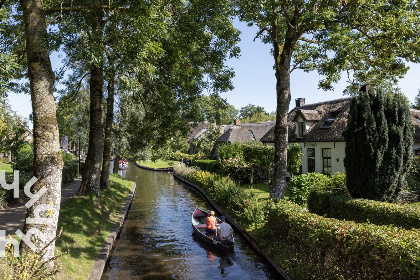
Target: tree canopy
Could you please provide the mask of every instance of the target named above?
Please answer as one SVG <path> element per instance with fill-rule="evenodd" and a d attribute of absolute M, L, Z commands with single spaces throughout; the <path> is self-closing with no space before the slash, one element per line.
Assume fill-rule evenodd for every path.
<path fill-rule="evenodd" d="M 419 62 L 419 7 L 416 1 L 324 1 L 281 1 L 245 0 L 235 2 L 240 19 L 258 27 L 260 31 L 255 35 L 271 45 L 276 78 L 277 108 L 276 126 L 274 130 L 275 164 L 272 188 L 269 193 L 273 197 L 284 197 L 287 157 L 287 114 L 291 97 L 290 84 L 290 75 L 293 70 L 300 69 L 307 71 L 317 70 L 322 78 L 319 83 L 319 88 L 332 89 L 334 83 L 338 81 L 343 73 L 347 73 L 349 85 L 346 92 L 356 92 L 362 83 L 380 84 L 384 82 L 395 82 L 408 71 L 403 61 Z"/>

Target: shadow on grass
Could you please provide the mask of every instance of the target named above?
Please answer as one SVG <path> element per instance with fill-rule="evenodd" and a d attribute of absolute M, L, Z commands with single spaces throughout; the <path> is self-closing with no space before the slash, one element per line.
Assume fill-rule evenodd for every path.
<path fill-rule="evenodd" d="M 132 186 L 132 182 L 118 179 L 110 179 L 110 186 L 109 190 L 102 192 L 101 197 L 96 197 L 92 195 L 86 196 L 81 196 L 69 198 L 62 206 L 60 210 L 58 228 L 64 227 L 62 235 L 56 242 L 56 247 L 61 251 L 65 251 L 70 250 L 69 256 L 60 260 L 63 264 L 64 270 L 85 272 L 89 273 L 92 265 L 110 230 L 114 224 L 124 201 Z M 73 267 L 76 265 L 81 265 L 84 267 Z"/>

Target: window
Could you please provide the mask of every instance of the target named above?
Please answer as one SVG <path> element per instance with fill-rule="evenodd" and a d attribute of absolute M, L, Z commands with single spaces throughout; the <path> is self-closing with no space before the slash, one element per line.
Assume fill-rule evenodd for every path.
<path fill-rule="evenodd" d="M 303 122 L 297 122 L 297 137 L 303 137 L 305 130 L 305 123 Z"/>
<path fill-rule="evenodd" d="M 249 135 L 252 140 L 256 140 L 255 136 L 251 130 L 247 131 L 249 132 Z"/>
<path fill-rule="evenodd" d="M 324 148 L 322 149 L 323 167 L 323 172 L 321 173 L 327 174 L 331 174 L 332 172 L 332 168 L 331 153 L 331 149 L 329 148 Z"/>
<path fill-rule="evenodd" d="M 312 173 L 315 172 L 315 148 L 307 148 L 307 153 L 308 169 L 308 173 Z"/>
<path fill-rule="evenodd" d="M 324 123 L 321 127 L 321 129 L 326 129 L 330 128 L 337 116 L 338 116 L 339 112 L 332 112 L 330 116 L 326 119 Z"/>
<path fill-rule="evenodd" d="M 419 156 L 420 154 L 420 149 L 416 149 L 412 151 L 414 152 L 413 153 L 415 157 Z"/>

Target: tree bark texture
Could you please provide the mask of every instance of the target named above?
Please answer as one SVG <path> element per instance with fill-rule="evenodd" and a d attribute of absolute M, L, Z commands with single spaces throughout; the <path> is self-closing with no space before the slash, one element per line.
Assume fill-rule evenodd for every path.
<path fill-rule="evenodd" d="M 290 66 L 294 47 L 300 35 L 297 31 L 296 28 L 291 26 L 286 33 L 284 44 L 281 49 L 277 39 L 277 23 L 275 22 L 272 27 L 273 53 L 275 61 L 276 90 L 277 98 L 276 121 L 274 129 L 274 145 L 275 149 L 274 162 L 274 172 L 269 191 L 272 198 L 284 198 L 285 190 L 287 186 L 286 180 L 287 162 L 288 126 L 287 118 L 288 114 L 288 110 L 291 98 L 290 87 Z"/>
<path fill-rule="evenodd" d="M 114 159 L 114 163 L 113 172 L 114 174 L 118 174 L 119 168 L 119 162 L 121 158 L 121 156 L 120 155 L 116 155 L 116 157 Z"/>
<path fill-rule="evenodd" d="M 103 83 L 103 71 L 102 67 L 93 67 L 91 71 L 90 88 L 90 121 L 89 142 L 88 151 L 83 173 L 81 185 L 78 193 L 82 195 L 89 194 L 93 194 L 100 197 L 100 186 L 101 168 L 103 153 L 103 130 L 102 115 L 103 107 L 102 109 L 103 91 L 102 87 Z"/>
<path fill-rule="evenodd" d="M 115 71 L 112 67 L 111 71 L 108 86 L 107 110 L 106 116 L 105 133 L 104 143 L 103 158 L 102 170 L 100 182 L 101 189 L 109 189 L 109 171 L 110 167 L 111 147 L 111 138 L 112 128 L 114 113 L 113 108 L 114 110 L 114 87 Z"/>
<path fill-rule="evenodd" d="M 42 248 L 56 237 L 57 225 L 60 207 L 62 171 L 63 164 L 60 150 L 59 135 L 53 91 L 55 77 L 52 69 L 46 37 L 46 23 L 42 0 L 20 0 L 21 6 L 23 11 L 26 40 L 26 48 L 33 115 L 34 156 L 33 173 L 37 180 L 31 187 L 31 193 L 36 193 L 45 187 L 46 192 L 37 199 L 32 199 L 25 205 L 29 206 L 31 201 L 36 201 L 28 208 L 26 218 L 44 218 L 49 221 L 45 224 L 32 223 L 25 221 L 23 232 L 34 244 L 37 249 Z M 51 259 L 54 255 L 55 242 L 53 242 L 47 249 L 44 259 Z M 48 205 L 48 209 L 43 210 L 35 217 L 35 209 L 42 205 Z M 28 249 L 28 243 L 21 241 L 22 248 Z"/>

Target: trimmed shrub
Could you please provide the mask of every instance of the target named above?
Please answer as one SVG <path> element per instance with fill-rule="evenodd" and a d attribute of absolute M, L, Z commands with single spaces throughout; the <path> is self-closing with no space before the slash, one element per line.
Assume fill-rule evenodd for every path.
<path fill-rule="evenodd" d="M 294 178 L 289 182 L 287 187 L 290 200 L 304 207 L 308 198 L 311 187 L 315 184 L 328 180 L 328 176 L 323 174 L 317 173 L 308 173 L 306 174 L 302 174 Z"/>
<path fill-rule="evenodd" d="M 308 200 L 308 209 L 313 213 L 320 215 L 338 219 L 350 220 L 362 223 L 370 222 L 379 225 L 393 225 L 407 229 L 420 228 L 420 203 L 402 205 L 363 199 L 352 199 L 345 196 L 337 195 L 333 193 L 316 189 L 310 192 Z"/>
<path fill-rule="evenodd" d="M 62 171 L 62 182 L 65 183 L 70 183 L 74 181 L 74 180 L 78 175 L 78 170 L 79 164 L 78 166 L 78 161 L 66 161 L 64 164 Z"/>
<path fill-rule="evenodd" d="M 290 250 L 276 251 L 271 249 L 270 254 L 275 256 L 276 262 L 282 265 L 292 278 L 311 279 L 315 276 L 320 279 L 420 279 L 420 230 L 405 230 L 400 228 L 388 226 L 381 226 L 370 224 L 360 224 L 353 222 L 325 218 L 308 212 L 303 208 L 294 203 L 283 200 L 276 204 L 271 205 L 265 230 L 269 233 L 266 239 L 272 241 L 281 242 L 287 246 Z M 290 259 L 291 252 L 300 259 L 300 266 L 296 267 Z"/>
<path fill-rule="evenodd" d="M 192 166 L 194 166 L 198 167 L 202 170 L 205 170 L 212 173 L 216 172 L 219 168 L 218 161 L 214 160 L 194 160 L 192 164 Z"/>
<path fill-rule="evenodd" d="M 63 162 L 72 161 L 77 159 L 77 157 L 75 155 L 65 151 L 61 151 L 62 158 Z"/>

